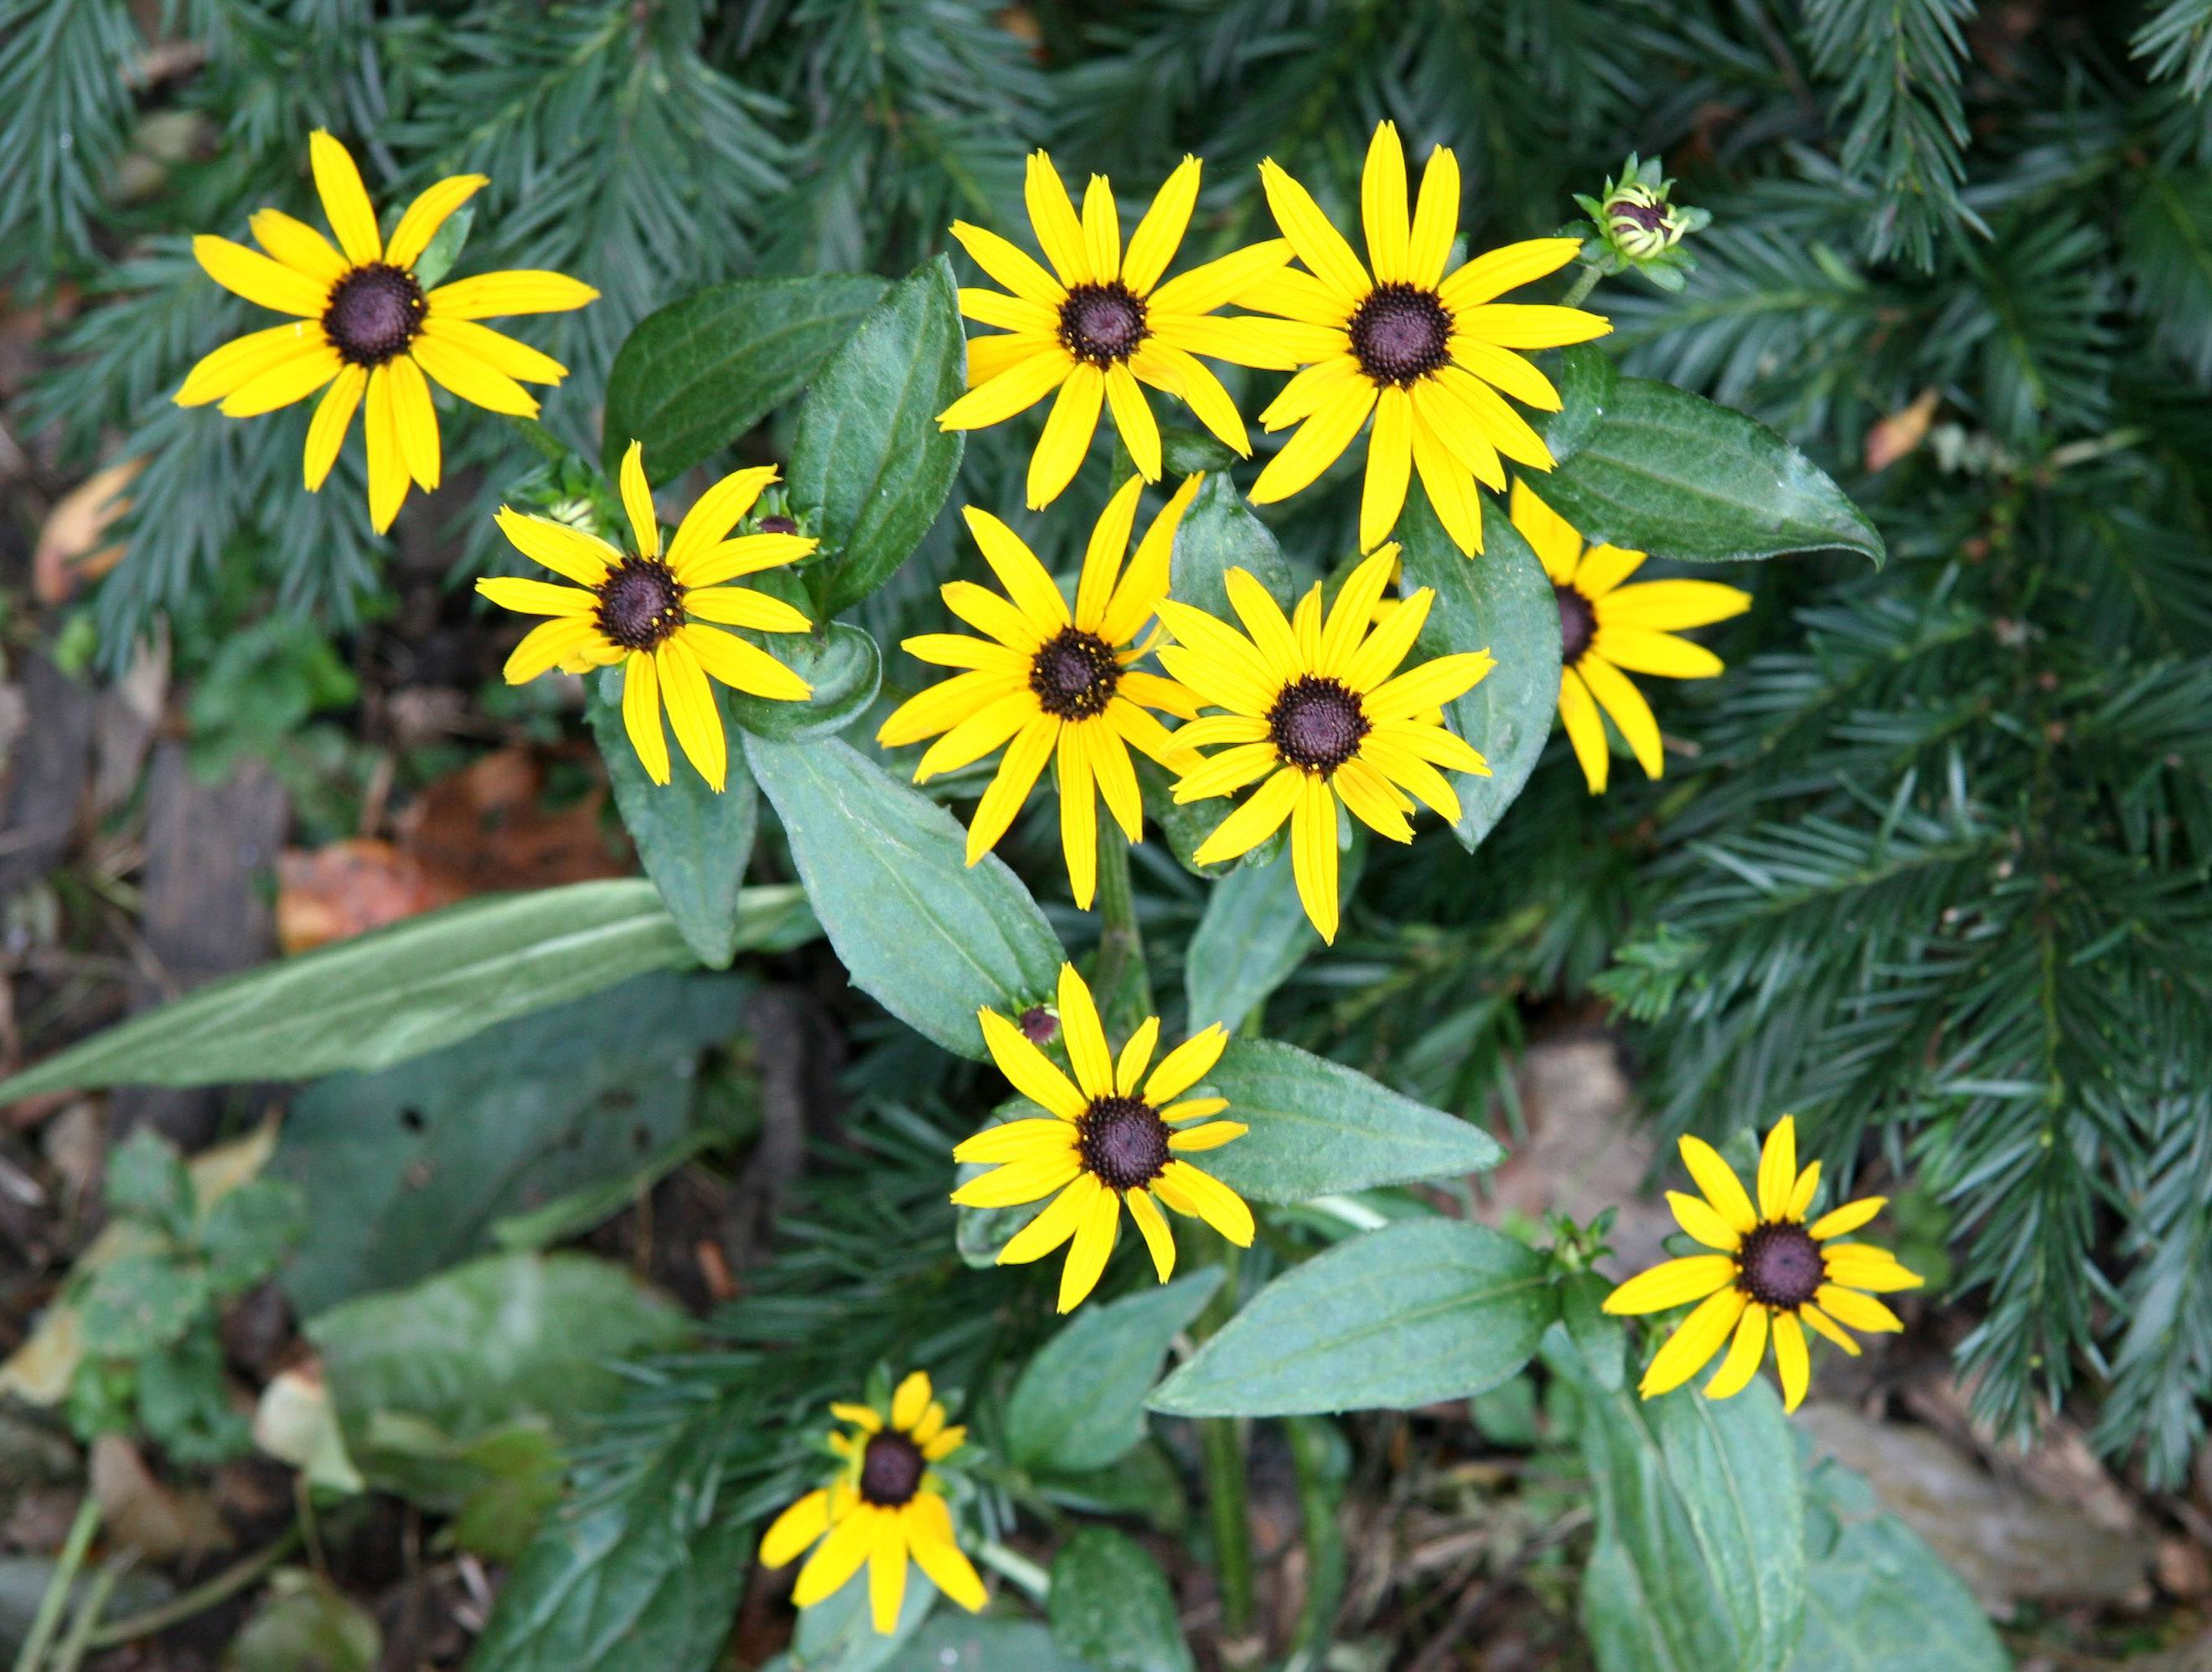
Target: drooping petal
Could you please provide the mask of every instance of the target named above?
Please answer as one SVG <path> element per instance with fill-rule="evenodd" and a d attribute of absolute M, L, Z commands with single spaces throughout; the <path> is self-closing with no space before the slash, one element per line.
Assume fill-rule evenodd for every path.
<path fill-rule="evenodd" d="M 392 396 L 402 451 L 410 475 L 427 491 L 434 491 L 441 484 L 441 455 L 435 413 L 427 384 L 418 367 L 405 354 L 392 359 L 383 369 L 392 385 Z"/>
<path fill-rule="evenodd" d="M 1307 774 L 1292 815 L 1291 846 L 1295 886 L 1310 919 L 1326 942 L 1333 944 L 1339 924 L 1340 908 L 1336 799 L 1327 779 Z"/>
<path fill-rule="evenodd" d="M 1047 761 L 1052 757 L 1060 724 L 1056 718 L 1042 713 L 1019 732 L 1003 754 L 998 772 L 979 802 L 969 827 L 967 863 L 975 864 L 1002 837 L 1035 785 Z"/>
<path fill-rule="evenodd" d="M 719 709 L 700 662 L 682 633 L 660 645 L 653 653 L 663 701 L 678 741 L 690 762 L 715 792 L 722 791 L 726 782 L 728 748 Z"/>
<path fill-rule="evenodd" d="M 950 1515 L 944 1499 L 933 1493 L 923 1492 L 908 1502 L 901 1511 L 907 1546 L 917 1565 L 944 1595 L 969 1612 L 980 1612 L 988 1600 L 982 1582 L 969 1559 L 957 1547 Z"/>
<path fill-rule="evenodd" d="M 1116 429 L 1141 477 L 1147 482 L 1158 482 L 1162 473 L 1162 443 L 1158 427 L 1138 381 L 1126 365 L 1117 363 L 1106 369 L 1103 388 Z"/>
<path fill-rule="evenodd" d="M 368 464 L 368 500 L 372 527 L 380 534 L 388 531 L 405 497 L 410 479 L 401 445 L 389 366 L 371 369 L 366 385 L 364 425 Z"/>
<path fill-rule="evenodd" d="M 659 695 L 659 681 L 653 657 L 647 652 L 635 652 L 625 658 L 622 712 L 626 731 L 650 780 L 664 786 L 671 781 L 671 766 Z"/>
<path fill-rule="evenodd" d="M 763 1566 L 772 1570 L 786 1566 L 827 1531 L 829 1524 L 829 1493 L 818 1489 L 805 1494 L 780 1514 L 762 1537 L 757 1555 Z"/>
<path fill-rule="evenodd" d="M 1587 654 L 1575 669 L 1589 688 L 1592 695 L 1620 730 L 1641 766 L 1655 779 L 1664 774 L 1663 746 L 1655 716 L 1639 690 L 1623 675 L 1600 657 Z"/>
<path fill-rule="evenodd" d="M 1159 1281 L 1165 1284 L 1172 1275 L 1176 1254 L 1171 1233 L 1158 1207 L 1149 1192 L 1140 1188 L 1127 1190 L 1123 1198 L 1131 1216 L 1147 1245 Z"/>
<path fill-rule="evenodd" d="M 841 1519 L 837 1519 L 800 1571 L 792 1597 L 795 1605 L 802 1608 L 813 1606 L 832 1596 L 856 1574 L 872 1550 L 878 1513 L 872 1505 L 855 1504 Z"/>
<path fill-rule="evenodd" d="M 1773 1318 L 1771 1331 L 1777 1369 L 1783 1390 L 1785 1412 L 1793 1414 L 1802 1401 L 1809 1384 L 1809 1357 L 1800 1324 L 1795 1314 L 1781 1313 Z"/>
<path fill-rule="evenodd" d="M 1602 794 L 1607 786 L 1611 758 L 1602 720 L 1587 687 L 1575 667 L 1563 668 L 1559 714 L 1591 794 Z"/>
<path fill-rule="evenodd" d="M 343 367 L 320 400 L 310 424 L 303 459 L 304 484 L 309 492 L 319 491 L 335 463 L 345 435 L 365 391 L 368 378 L 366 369 L 357 366 Z"/>
<path fill-rule="evenodd" d="M 1735 1329 L 1746 1305 L 1746 1296 L 1732 1286 L 1710 1294 L 1672 1334 L 1656 1355 L 1639 1384 L 1639 1392 L 1644 1398 L 1656 1397 L 1686 1383 L 1705 1366 Z"/>
<path fill-rule="evenodd" d="M 1256 1228 L 1249 1207 L 1234 1190 L 1188 1162 L 1178 1160 L 1170 1161 L 1153 1184 L 1154 1191 L 1169 1207 L 1186 1215 L 1201 1218 L 1237 1247 L 1250 1247 Z"/>
<path fill-rule="evenodd" d="M 1115 1244 L 1120 1215 L 1120 1198 L 1113 1190 L 1099 1188 L 1085 1208 L 1062 1270 L 1056 1309 L 1062 1315 L 1073 1310 L 1096 1287 Z"/>
<path fill-rule="evenodd" d="M 1374 385 L 1355 379 L 1330 397 L 1329 403 L 1307 421 L 1264 468 L 1249 492 L 1249 497 L 1256 504 L 1273 503 L 1304 489 L 1341 456 L 1364 422 L 1377 397 Z"/>
<path fill-rule="evenodd" d="M 1029 509 L 1042 510 L 1052 502 L 1073 478 L 1091 444 L 1103 397 L 1104 377 L 1098 368 L 1085 362 L 1076 362 L 1068 371 L 1031 458 L 1024 494 Z"/>
<path fill-rule="evenodd" d="M 1369 440 L 1358 536 L 1362 550 L 1370 550 L 1382 542 L 1395 526 L 1403 506 L 1412 468 L 1413 412 L 1411 401 L 1404 390 L 1394 386 L 1380 390 Z"/>
<path fill-rule="evenodd" d="M 878 1635 L 888 1635 L 896 1629 L 904 1598 L 907 1578 L 908 1548 L 902 1517 L 898 1511 L 884 1509 L 877 1512 L 869 1554 L 869 1594 L 872 1626 Z"/>
<path fill-rule="evenodd" d="M 1752 1305 L 1745 1306 L 1728 1354 L 1720 1368 L 1704 1390 L 1706 1397 L 1712 1400 L 1726 1399 L 1741 1391 L 1755 1375 L 1765 1353 L 1769 1336 L 1769 1315 L 1764 1305 Z"/>

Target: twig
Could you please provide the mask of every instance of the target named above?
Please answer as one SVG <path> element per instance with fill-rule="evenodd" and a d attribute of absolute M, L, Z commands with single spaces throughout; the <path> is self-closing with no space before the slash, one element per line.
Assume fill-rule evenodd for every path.
<path fill-rule="evenodd" d="M 125 1554 L 103 1565 L 87 1586 L 86 1596 L 53 1661 L 52 1672 L 77 1672 L 89 1647 L 91 1636 L 117 1583 L 134 1563 L 135 1556 Z"/>
<path fill-rule="evenodd" d="M 164 1631 L 246 1589 L 297 1548 L 301 1537 L 295 1525 L 270 1544 L 204 1583 L 154 1608 L 100 1627 L 88 1639 L 88 1647 L 96 1649 L 112 1647 Z M 27 1672 L 20 1662 L 16 1672 Z"/>
<path fill-rule="evenodd" d="M 14 1672 L 37 1672 L 62 1622 L 67 1600 L 101 1518 L 101 1507 L 96 1495 L 88 1492 L 80 1504 L 28 1633 L 14 1663 Z"/>
<path fill-rule="evenodd" d="M 1588 1511 L 1577 1511 L 1561 1520 L 1518 1551 L 1506 1570 L 1466 1596 L 1443 1631 L 1432 1638 L 1405 1672 L 1443 1672 L 1447 1657 L 1477 1621 L 1514 1583 L 1534 1558 L 1588 1525 L 1591 1518 Z"/>

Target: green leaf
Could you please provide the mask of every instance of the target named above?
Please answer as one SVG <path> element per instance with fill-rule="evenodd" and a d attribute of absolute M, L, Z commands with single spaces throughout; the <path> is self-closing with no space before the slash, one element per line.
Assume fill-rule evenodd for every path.
<path fill-rule="evenodd" d="M 196 1324 L 211 1304 L 207 1276 L 201 1268 L 159 1255 L 126 1255 L 94 1271 L 79 1305 L 86 1353 L 97 1357 L 137 1358 L 153 1354 L 175 1342 Z"/>
<path fill-rule="evenodd" d="M 1062 1547 L 1053 1565 L 1048 1609 L 1053 1640 L 1060 1650 L 1104 1672 L 1194 1672 L 1194 1663 L 1181 1630 L 1174 1596 L 1166 1578 L 1149 1554 L 1130 1537 L 1108 1528 L 1091 1527 L 1078 1530 Z"/>
<path fill-rule="evenodd" d="M 620 1491 L 556 1513 L 542 1529 L 501 1590 L 498 1603 L 466 1666 L 473 1672 L 707 1672 L 727 1637 L 750 1566 L 753 1532 L 750 1523 L 719 1515 L 713 1497 L 684 1489 L 682 1476 L 693 1460 L 671 1456 Z"/>
<path fill-rule="evenodd" d="M 796 279 L 744 279 L 711 287 L 646 316 L 624 341 L 608 374 L 603 436 L 603 463 L 611 476 L 632 439 L 644 443 L 644 461 L 653 481 L 665 482 L 738 436 L 807 385 L 890 286 L 873 276 L 826 274 Z"/>
<path fill-rule="evenodd" d="M 1543 750 L 1559 700 L 1561 642 L 1557 596 L 1536 554 L 1496 502 L 1483 495 L 1484 550 L 1470 560 L 1456 549 L 1425 501 L 1410 508 L 1400 524 L 1407 583 L 1431 587 L 1437 595 L 1413 656 L 1424 660 L 1449 652 L 1488 651 L 1498 664 L 1478 684 L 1447 706 L 1450 726 L 1485 756 L 1491 775 L 1449 774 L 1462 805 L 1454 835 L 1471 851 L 1485 839 L 1522 790 Z"/>
<path fill-rule="evenodd" d="M 1459 1176 L 1497 1166 L 1504 1151 L 1479 1126 L 1413 1100 L 1348 1068 L 1279 1042 L 1234 1037 L 1200 1089 L 1231 1100 L 1226 1117 L 1247 1124 L 1249 1133 L 1202 1157 L 1203 1168 L 1247 1197 L 1283 1203 L 1392 1184 Z"/>
<path fill-rule="evenodd" d="M 553 1501 L 546 1484 L 558 1480 L 557 1439 L 576 1437 L 586 1418 L 608 1408 L 624 1384 L 611 1362 L 624 1356 L 674 1348 L 692 1333 L 689 1319 L 617 1267 L 587 1255 L 499 1255 L 454 1268 L 411 1288 L 358 1298 L 313 1318 L 304 1331 L 318 1349 L 349 1455 L 370 1483 L 441 1511 L 471 1517 L 478 1536 L 490 1536 L 500 1554 L 516 1554 L 532 1530 L 530 1514 Z"/>
<path fill-rule="evenodd" d="M 1860 553 L 1880 565 L 1887 551 L 1881 534 L 1836 484 L 1796 449 L 1756 421 L 1668 385 L 1624 376 L 1616 381 L 1600 424 L 1574 456 L 1536 483 L 1541 496 L 1591 542 L 1604 542 L 1668 558 L 1706 562 L 1754 560 L 1789 552 L 1836 548 Z"/>
<path fill-rule="evenodd" d="M 188 1235 L 195 1220 L 194 1193 L 190 1177 L 176 1147 L 150 1127 L 141 1127 L 135 1130 L 108 1158 L 106 1176 L 106 1196 L 110 1215 L 139 1218 L 174 1237 Z"/>
<path fill-rule="evenodd" d="M 1010 1015 L 1053 992 L 1064 954 L 1042 913 L 1019 880 L 995 855 L 965 865 L 965 833 L 949 812 L 918 792 L 896 782 L 872 761 L 838 739 L 787 744 L 748 735 L 744 745 L 756 777 L 776 809 L 808 896 L 854 982 L 894 1015 L 948 1051 L 977 1059 L 986 1056 L 976 1015 L 987 1004 Z"/>
<path fill-rule="evenodd" d="M 171 1463 L 187 1466 L 210 1465 L 243 1455 L 253 1445 L 251 1427 L 236 1408 L 220 1339 L 214 1328 L 191 1329 L 170 1345 L 138 1360 L 136 1366 L 137 1429 L 160 1446 Z"/>
<path fill-rule="evenodd" d="M 1545 1257 L 1500 1233 L 1462 1221 L 1431 1219 L 1401 1222 L 1335 1246 L 1270 1283 L 1164 1383 L 1151 1401 L 1153 1410 L 1180 1415 L 1304 1415 L 1371 1408 L 1407 1408 L 1480 1392 L 1520 1371 L 1557 1313 Z"/>
<path fill-rule="evenodd" d="M 1032 1477 L 1032 1486 L 1050 1502 L 1086 1515 L 1140 1518 L 1168 1536 L 1180 1537 L 1188 1525 L 1190 1506 L 1179 1468 L 1158 1441 L 1146 1440 L 1106 1468 L 1077 1474 L 1047 1473 Z"/>
<path fill-rule="evenodd" d="M 359 1297 L 311 1318 L 304 1331 L 322 1354 L 325 1377 L 350 1438 L 379 1413 L 404 1412 L 459 1435 L 481 1432 L 530 1415 L 545 1418 L 558 1432 L 573 1433 L 623 1384 L 606 1361 L 636 1352 L 671 1348 L 690 1336 L 692 1324 L 672 1304 L 609 1262 L 580 1253 L 495 1255 L 450 1269 L 412 1287 Z"/>
<path fill-rule="evenodd" d="M 506 1023 L 459 1045 L 376 1074 L 333 1076 L 295 1097 L 271 1169 L 304 1189 L 309 1206 L 310 1233 L 281 1280 L 297 1309 L 307 1316 L 362 1292 L 410 1283 L 486 1249 L 492 1223 L 595 1181 L 617 1177 L 691 1130 L 700 1052 L 741 1033 L 748 982 L 743 977 L 653 973 L 606 992 Z"/>
<path fill-rule="evenodd" d="M 1566 1276 L 1561 1283 L 1561 1318 L 1585 1370 L 1601 1390 L 1607 1393 L 1619 1392 L 1626 1376 L 1626 1331 L 1619 1319 L 1602 1312 L 1602 1302 L 1613 1286 L 1593 1272 L 1583 1271 Z"/>
<path fill-rule="evenodd" d="M 1255 575 L 1279 603 L 1288 603 L 1292 579 L 1273 536 L 1246 506 L 1229 475 L 1211 476 L 1201 486 L 1177 528 L 1172 549 L 1170 593 L 1175 599 L 1217 615 L 1230 616 L 1224 577 L 1231 567 L 1243 567 Z"/>
<path fill-rule="evenodd" d="M 1806 1590 L 1806 1530 L 1796 1447 L 1777 1394 L 1763 1378 L 1731 1399 L 1711 1402 L 1692 1385 L 1645 1402 L 1628 1385 L 1607 1391 L 1589 1379 L 1573 1354 L 1547 1348 L 1547 1360 L 1575 1378 L 1582 1396 L 1581 1439 L 1596 1494 L 1598 1537 L 1583 1588 L 1582 1615 L 1603 1672 L 1651 1672 L 1651 1669 L 1696 1669 L 1696 1672 L 1784 1672 L 1800 1633 Z"/>
<path fill-rule="evenodd" d="M 185 1085 L 313 1077 L 342 1070 L 378 1069 L 465 1039 L 506 1020 L 602 990 L 648 970 L 690 967 L 697 960 L 646 878 L 625 878 L 470 901 L 218 981 L 81 1042 L 0 1086 L 0 1102 L 52 1089 L 128 1083 Z M 748 889 L 740 901 L 738 946 L 787 948 L 810 937 L 792 889 Z"/>
<path fill-rule="evenodd" d="M 281 1179 L 264 1178 L 246 1180 L 216 1200 L 204 1215 L 198 1238 L 212 1287 L 219 1298 L 241 1293 L 271 1274 L 306 1230 L 307 1218 L 304 1196 L 295 1186 Z"/>
<path fill-rule="evenodd" d="M 1974 1596 L 1930 1548 L 1899 1518 L 1884 1511 L 1864 1478 L 1830 1460 L 1813 1471 L 1808 1485 L 1816 1524 L 1833 1524 L 1833 1541 L 1815 1552 L 1807 1573 L 1804 1631 L 1789 1665 L 1790 1672 L 2009 1672 L 2012 1661 Z"/>
<path fill-rule="evenodd" d="M 464 205 L 445 219 L 411 268 L 412 276 L 424 293 L 437 288 L 465 248 L 476 211 L 473 205 Z"/>
<path fill-rule="evenodd" d="M 1177 481 L 1191 474 L 1225 472 L 1240 461 L 1237 455 L 1212 433 L 1193 426 L 1160 425 L 1164 478 Z"/>
<path fill-rule="evenodd" d="M 1055 1645 L 1048 1627 L 1033 1621 L 972 1616 L 954 1609 L 941 1609 L 884 1668 L 882 1672 L 1098 1672 L 1088 1663 L 1066 1655 Z"/>
<path fill-rule="evenodd" d="M 1279 857 L 1273 863 L 1238 866 L 1210 892 L 1203 915 L 1188 944 L 1184 969 L 1189 1024 L 1194 1031 L 1217 1021 L 1233 1033 L 1322 942 L 1306 916 L 1289 860 Z M 1349 896 L 1357 882 L 1356 872 L 1342 879 L 1343 892 Z M 1364 851 L 1356 844 L 1348 863 Z"/>
<path fill-rule="evenodd" d="M 1597 429 L 1610 403 L 1618 378 L 1617 365 L 1608 354 L 1591 344 L 1577 344 L 1562 350 L 1554 381 L 1562 398 L 1562 409 L 1556 414 L 1542 415 L 1534 420 L 1556 463 L 1564 463 L 1579 451 Z"/>
<path fill-rule="evenodd" d="M 770 1663 L 763 1672 L 878 1672 L 921 1626 L 938 1600 L 937 1588 L 917 1567 L 909 1564 L 899 1614 L 891 1633 L 876 1633 L 865 1570 L 819 1603 L 801 1611 L 788 1654 Z"/>
<path fill-rule="evenodd" d="M 814 515 L 829 556 L 807 572 L 821 618 L 831 617 L 873 591 L 902 564 L 931 527 L 949 494 L 963 452 L 963 434 L 939 429 L 935 417 L 960 397 L 964 386 L 965 338 L 951 262 L 940 254 L 890 290 L 824 368 L 801 406 L 790 466 L 791 502 Z"/>
<path fill-rule="evenodd" d="M 374 1672 L 383 1649 L 381 1634 L 373 1615 L 325 1579 L 306 1569 L 279 1569 L 271 1578 L 267 1597 L 224 1653 L 224 1672 Z"/>
<path fill-rule="evenodd" d="M 729 708 L 738 727 L 778 742 L 829 736 L 852 724 L 875 700 L 881 679 L 881 657 L 874 638 L 855 625 L 832 621 L 823 633 L 805 634 L 745 634 L 770 651 L 812 687 L 812 696 L 802 702 L 778 701 L 735 691 L 729 692 Z"/>
<path fill-rule="evenodd" d="M 668 785 L 655 785 L 647 775 L 625 730 L 621 712 L 622 671 L 610 669 L 594 682 L 586 710 L 623 821 L 638 851 L 639 858 L 690 950 L 701 963 L 712 969 L 727 968 L 737 951 L 744 901 L 744 878 L 757 833 L 759 798 L 739 749 L 731 748 L 726 789 L 719 795 L 688 765 L 673 769 Z M 712 688 L 729 731 L 732 693 L 716 682 Z"/>
<path fill-rule="evenodd" d="M 1134 1449 L 1145 1436 L 1145 1404 L 1172 1339 L 1190 1325 L 1220 1285 L 1221 1269 L 1218 1266 L 1200 1270 L 1161 1287 L 1085 1310 L 1031 1358 L 1009 1399 L 1004 1421 L 1006 1459 L 1024 1469 L 1076 1472 L 1105 1469 Z"/>

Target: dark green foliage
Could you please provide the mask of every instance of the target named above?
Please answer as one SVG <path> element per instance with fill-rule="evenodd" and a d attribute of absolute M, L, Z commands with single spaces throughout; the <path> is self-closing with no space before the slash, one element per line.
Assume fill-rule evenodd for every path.
<path fill-rule="evenodd" d="M 1208 161 L 1186 261 L 1267 232 L 1251 166 L 1274 155 L 1340 215 L 1357 205 L 1358 156 L 1377 117 L 1461 156 L 1469 247 L 1554 231 L 1633 145 L 1716 217 L 1679 296 L 1622 277 L 1596 293 L 1623 368 L 1749 411 L 1844 483 L 1888 546 L 1885 571 L 1844 555 L 1726 570 L 1759 604 L 1709 639 L 1731 665 L 1726 680 L 1650 689 L 1676 750 L 1656 787 L 1626 763 L 1594 803 L 1558 737 L 1473 861 L 1440 829 L 1371 860 L 1340 939 L 1267 998 L 1265 1027 L 1439 1106 L 1474 1112 L 1501 1092 L 1527 1001 L 1603 991 L 1632 1020 L 1662 1120 L 1719 1135 L 1794 1109 L 1838 1181 L 1878 1155 L 1948 1203 L 1982 1411 L 2018 1428 L 2042 1398 L 2090 1395 L 2106 1445 L 2173 1480 L 2199 1441 L 2212 1378 L 2212 9 L 2200 0 L 2037 9 L 2030 29 L 1956 1 L 1606 0 L 1159 0 L 1013 10 L 980 0 L 775 0 L 714 9 L 692 0 L 456 0 L 396 14 L 360 0 L 193 0 L 176 27 L 220 44 L 198 71 L 119 96 L 144 41 L 118 0 L 0 8 L 0 103 L 11 171 L 0 215 L 11 266 L 77 279 L 90 297 L 25 412 L 84 463 L 105 434 L 143 457 L 123 565 L 97 601 L 110 654 L 224 564 L 256 576 L 271 606 L 344 626 L 378 584 L 355 440 L 321 495 L 298 491 L 303 409 L 244 424 L 167 404 L 191 361 L 256 318 L 197 273 L 180 234 L 239 234 L 261 203 L 309 213 L 303 135 L 319 122 L 353 143 L 383 204 L 453 168 L 491 174 L 459 271 L 552 264 L 599 286 L 602 303 L 517 327 L 573 368 L 545 419 L 587 457 L 611 351 L 639 316 L 710 282 L 826 270 L 909 272 L 958 215 L 1021 235 L 1021 154 L 1048 141 L 1067 179 L 1111 173 L 1127 220 L 1186 149 Z M 1097 465 L 1046 518 L 1018 511 L 1034 417 L 970 437 L 953 500 L 1000 511 L 1049 563 L 1069 566 L 1108 484 Z M 944 625 L 933 588 L 974 554 L 943 517 L 860 615 L 882 644 Z M 1348 554 L 1358 478 L 1344 469 L 1266 522 L 1301 588 Z M 1204 894 L 1152 842 L 1136 868 L 1157 990 L 1169 994 Z M 180 109 L 205 114 L 214 136 L 127 206 L 110 189 L 137 123 Z M 456 408 L 447 452 L 507 492 L 529 454 L 502 419 Z M 1058 906 L 1049 802 L 1016 824 L 1002 851 Z M 929 1053 L 885 1028 L 854 1070 L 877 1087 L 905 1082 Z M 452 490 L 409 517 L 483 541 L 484 511 Z M 945 1245 L 942 1206 L 917 1210 L 907 1245 Z M 884 683 L 903 696 L 921 670 L 889 651 Z M 1231 374 L 1249 416 L 1272 382 Z M 1857 476 L 1871 436 L 1896 463 Z"/>

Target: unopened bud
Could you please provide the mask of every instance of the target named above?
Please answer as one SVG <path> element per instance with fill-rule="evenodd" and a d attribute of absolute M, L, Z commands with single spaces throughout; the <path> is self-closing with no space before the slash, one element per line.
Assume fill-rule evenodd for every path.
<path fill-rule="evenodd" d="M 1018 1026 L 1024 1037 L 1032 1045 L 1042 1047 L 1050 1043 L 1058 1032 L 1058 1018 L 1054 1009 L 1039 1003 L 1024 1010 L 1018 1019 Z"/>
<path fill-rule="evenodd" d="M 1662 191 L 1641 184 L 1629 184 L 1620 187 L 1605 205 L 1606 227 L 1621 252 L 1637 260 L 1649 260 L 1679 243 L 1687 228 L 1667 202 Z"/>
<path fill-rule="evenodd" d="M 757 525 L 760 533 L 793 535 L 799 533 L 799 524 L 793 518 L 782 515 L 772 515 L 761 518 Z"/>

